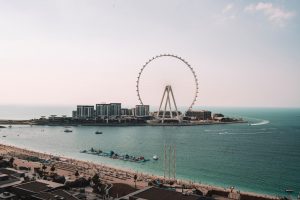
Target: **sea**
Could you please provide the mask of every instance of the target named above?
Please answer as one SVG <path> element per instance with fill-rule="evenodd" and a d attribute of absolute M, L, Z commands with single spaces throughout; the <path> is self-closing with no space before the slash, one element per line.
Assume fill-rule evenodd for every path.
<path fill-rule="evenodd" d="M 33 150 L 99 163 L 132 170 L 138 173 L 146 173 L 164 176 L 164 145 L 176 146 L 176 178 L 179 179 L 227 188 L 233 186 L 238 190 L 278 196 L 286 196 L 286 189 L 294 191 L 292 197 L 296 198 L 300 190 L 300 108 L 220 108 L 208 107 L 214 113 L 222 113 L 230 117 L 242 117 L 248 123 L 190 126 L 143 126 L 113 127 L 79 126 L 68 128 L 74 131 L 69 133 L 64 132 L 65 127 L 59 126 L 38 126 L 14 125 L 10 128 L 0 129 L 0 143 L 13 145 Z M 41 115 L 58 114 L 66 114 L 71 113 L 72 107 L 33 107 L 0 106 L 0 119 L 22 119 L 37 118 Z M 80 153 L 81 150 L 87 150 L 91 147 L 105 151 L 144 157 L 151 160 L 147 162 L 137 163 L 112 159 L 105 157 Z M 151 158 L 155 155 L 160 158 L 156 161 Z M 104 134 L 95 135 L 95 131 L 100 131 Z"/>

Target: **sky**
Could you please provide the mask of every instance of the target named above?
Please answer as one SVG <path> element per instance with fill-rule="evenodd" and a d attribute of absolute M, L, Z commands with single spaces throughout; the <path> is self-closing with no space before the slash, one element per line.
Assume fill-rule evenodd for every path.
<path fill-rule="evenodd" d="M 0 0 L 0 105 L 64 105 L 93 104 L 105 102 L 120 102 L 124 105 L 131 106 L 139 103 L 136 93 L 136 80 L 141 67 L 153 56 L 166 53 L 180 56 L 190 63 L 197 75 L 199 84 L 199 92 L 196 106 L 246 107 L 300 107 L 300 2 L 296 0 L 258 1 L 226 0 L 212 1 L 208 0 L 198 1 L 174 0 L 170 1 L 142 0 L 100 0 L 26 0 Z M 141 91 L 143 103 L 153 105 L 159 105 L 164 87 L 170 83 L 174 89 L 175 98 L 181 106 L 188 106 L 194 94 L 195 88 L 192 73 L 181 61 L 164 58 L 150 63 L 142 74 Z"/>

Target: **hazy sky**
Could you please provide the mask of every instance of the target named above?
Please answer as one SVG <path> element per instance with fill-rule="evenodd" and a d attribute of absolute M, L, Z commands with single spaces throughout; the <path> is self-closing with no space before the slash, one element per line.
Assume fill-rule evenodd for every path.
<path fill-rule="evenodd" d="M 199 1 L 164 1 L 122 0 L 118 1 L 34 0 L 0 0 L 0 104 L 63 105 L 90 104 L 105 102 L 121 102 L 126 105 L 134 105 L 138 103 L 135 90 L 136 78 L 141 67 L 149 58 L 162 53 L 172 53 L 183 57 L 194 67 L 199 79 L 199 96 L 196 106 L 245 106 L 300 107 L 300 0 L 260 1 Z M 174 85 L 174 93 L 179 102 L 187 102 L 195 88 L 191 81 L 192 76 L 182 64 L 167 60 L 163 64 L 155 63 L 146 70 L 143 78 L 145 103 L 158 106 L 165 83 Z"/>

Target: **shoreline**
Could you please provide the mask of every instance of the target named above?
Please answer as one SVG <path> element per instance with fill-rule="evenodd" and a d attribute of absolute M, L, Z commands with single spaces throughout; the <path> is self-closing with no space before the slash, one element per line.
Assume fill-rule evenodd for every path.
<path fill-rule="evenodd" d="M 188 126 L 195 126 L 208 125 L 212 125 L 237 124 L 241 124 L 248 123 L 248 121 L 241 120 L 237 121 L 224 122 L 216 121 L 192 121 L 188 123 L 163 123 L 165 124 L 159 123 L 43 123 L 37 124 L 39 123 L 34 123 L 30 120 L 0 120 L 0 124 L 3 125 L 24 125 L 45 126 L 75 126 L 73 127 L 80 126 L 89 126 L 110 127 L 129 127 L 134 126 L 132 127 L 143 126 L 183 126 L 181 127 Z M 5 128 L 9 128 L 7 127 L 2 127 Z"/>
<path fill-rule="evenodd" d="M 132 178 L 136 173 L 139 178 L 137 184 L 137 186 L 139 189 L 147 187 L 150 180 L 157 180 L 155 179 L 165 180 L 163 176 L 140 172 L 137 173 L 136 171 L 122 167 L 115 166 L 107 164 L 100 164 L 88 161 L 81 160 L 59 155 L 53 155 L 46 152 L 42 152 L 25 148 L 21 148 L 14 145 L 11 145 L 0 143 L 0 154 L 12 154 L 16 157 L 19 155 L 25 155 L 37 157 L 41 159 L 51 160 L 55 158 L 59 158 L 63 162 L 69 163 L 75 167 L 81 169 L 84 175 L 93 176 L 95 172 L 99 172 L 103 173 L 103 180 L 107 180 L 113 183 L 122 182 L 130 185 L 134 185 L 134 180 L 126 180 L 124 181 L 120 180 L 111 174 L 122 174 Z M 230 188 L 226 188 L 219 186 L 200 183 L 195 183 L 191 181 L 187 180 L 176 179 L 175 187 L 180 187 L 184 184 L 190 188 L 198 189 L 205 193 L 210 190 L 214 190 L 224 192 L 230 192 Z M 258 198 L 271 199 L 280 199 L 276 196 L 252 192 L 248 192 L 244 191 L 234 190 L 234 192 L 244 195 Z M 105 177 L 112 175 L 112 177 Z"/>

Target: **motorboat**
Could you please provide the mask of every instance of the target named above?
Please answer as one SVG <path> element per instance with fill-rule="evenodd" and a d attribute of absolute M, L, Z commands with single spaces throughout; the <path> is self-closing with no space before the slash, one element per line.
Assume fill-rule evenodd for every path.
<path fill-rule="evenodd" d="M 100 131 L 96 131 L 95 134 L 102 134 L 102 132 Z"/>
<path fill-rule="evenodd" d="M 65 129 L 64 132 L 71 132 L 73 131 L 69 129 Z"/>
<path fill-rule="evenodd" d="M 294 191 L 290 189 L 286 189 L 285 192 L 289 193 L 293 193 Z"/>
<path fill-rule="evenodd" d="M 158 160 L 159 159 L 157 155 L 154 155 L 153 158 L 153 160 Z"/>

